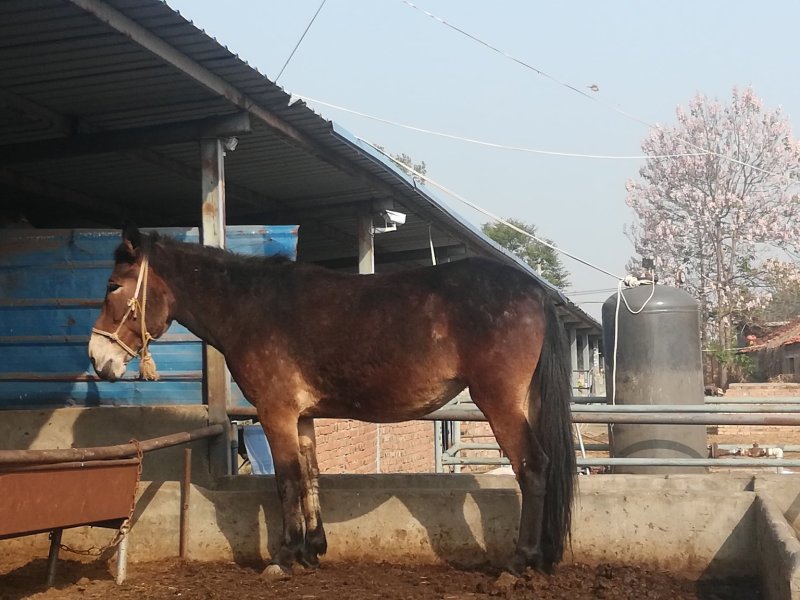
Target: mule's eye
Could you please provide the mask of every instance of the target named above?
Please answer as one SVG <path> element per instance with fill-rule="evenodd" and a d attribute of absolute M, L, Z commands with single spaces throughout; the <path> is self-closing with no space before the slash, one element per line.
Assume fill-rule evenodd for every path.
<path fill-rule="evenodd" d="M 118 284 L 113 282 L 109 282 L 107 286 L 107 293 L 109 294 L 121 288 L 122 286 Z"/>

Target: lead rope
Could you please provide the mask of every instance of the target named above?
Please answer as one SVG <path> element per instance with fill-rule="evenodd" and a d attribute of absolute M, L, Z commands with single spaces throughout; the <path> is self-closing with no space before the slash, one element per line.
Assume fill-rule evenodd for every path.
<path fill-rule="evenodd" d="M 144 271 L 141 310 L 141 331 L 142 347 L 140 351 L 140 379 L 154 381 L 159 379 L 155 363 L 149 351 L 149 342 L 153 339 L 147 330 L 145 317 L 146 313 L 148 272 L 146 256 L 143 260 Z"/>

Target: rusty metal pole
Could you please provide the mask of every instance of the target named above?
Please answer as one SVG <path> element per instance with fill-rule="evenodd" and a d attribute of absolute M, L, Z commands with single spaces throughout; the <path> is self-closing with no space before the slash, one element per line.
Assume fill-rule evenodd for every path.
<path fill-rule="evenodd" d="M 191 486 L 191 466 L 192 448 L 184 448 L 184 471 L 181 486 L 180 534 L 179 555 L 182 560 L 186 560 L 188 556 L 188 541 L 189 519 L 190 494 Z"/>
<path fill-rule="evenodd" d="M 48 558 L 47 569 L 47 575 L 46 584 L 48 588 L 53 586 L 55 582 L 56 571 L 63 530 L 59 528 L 51 531 L 50 536 L 51 541 Z"/>
<path fill-rule="evenodd" d="M 225 194 L 224 149 L 220 139 L 203 139 L 201 143 L 202 214 L 201 241 L 202 245 L 225 248 Z M 209 423 L 228 424 L 227 408 L 230 402 L 230 377 L 223 355 L 211 346 L 204 344 L 204 400 L 208 407 Z M 229 428 L 226 425 L 224 435 L 210 443 L 209 456 L 212 476 L 230 475 L 229 442 Z"/>

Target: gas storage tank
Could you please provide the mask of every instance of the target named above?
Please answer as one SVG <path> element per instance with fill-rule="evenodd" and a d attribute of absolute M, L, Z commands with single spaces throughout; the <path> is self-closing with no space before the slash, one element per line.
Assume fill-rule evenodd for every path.
<path fill-rule="evenodd" d="M 623 405 L 704 404 L 704 398 L 700 335 L 700 305 L 688 294 L 676 288 L 648 284 L 623 290 L 617 311 L 618 295 L 614 294 L 604 302 L 602 312 L 608 402 Z M 708 456 L 705 425 L 615 424 L 609 427 L 611 455 L 616 458 L 704 458 Z M 706 471 L 701 467 L 614 466 L 614 473 L 685 473 Z"/>

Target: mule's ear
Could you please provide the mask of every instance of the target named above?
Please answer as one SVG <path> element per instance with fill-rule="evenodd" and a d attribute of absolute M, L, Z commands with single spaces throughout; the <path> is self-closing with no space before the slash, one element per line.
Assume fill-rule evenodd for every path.
<path fill-rule="evenodd" d="M 135 257 L 141 246 L 142 240 L 141 233 L 135 225 L 131 223 L 126 223 L 122 232 L 122 244 L 131 257 Z"/>

